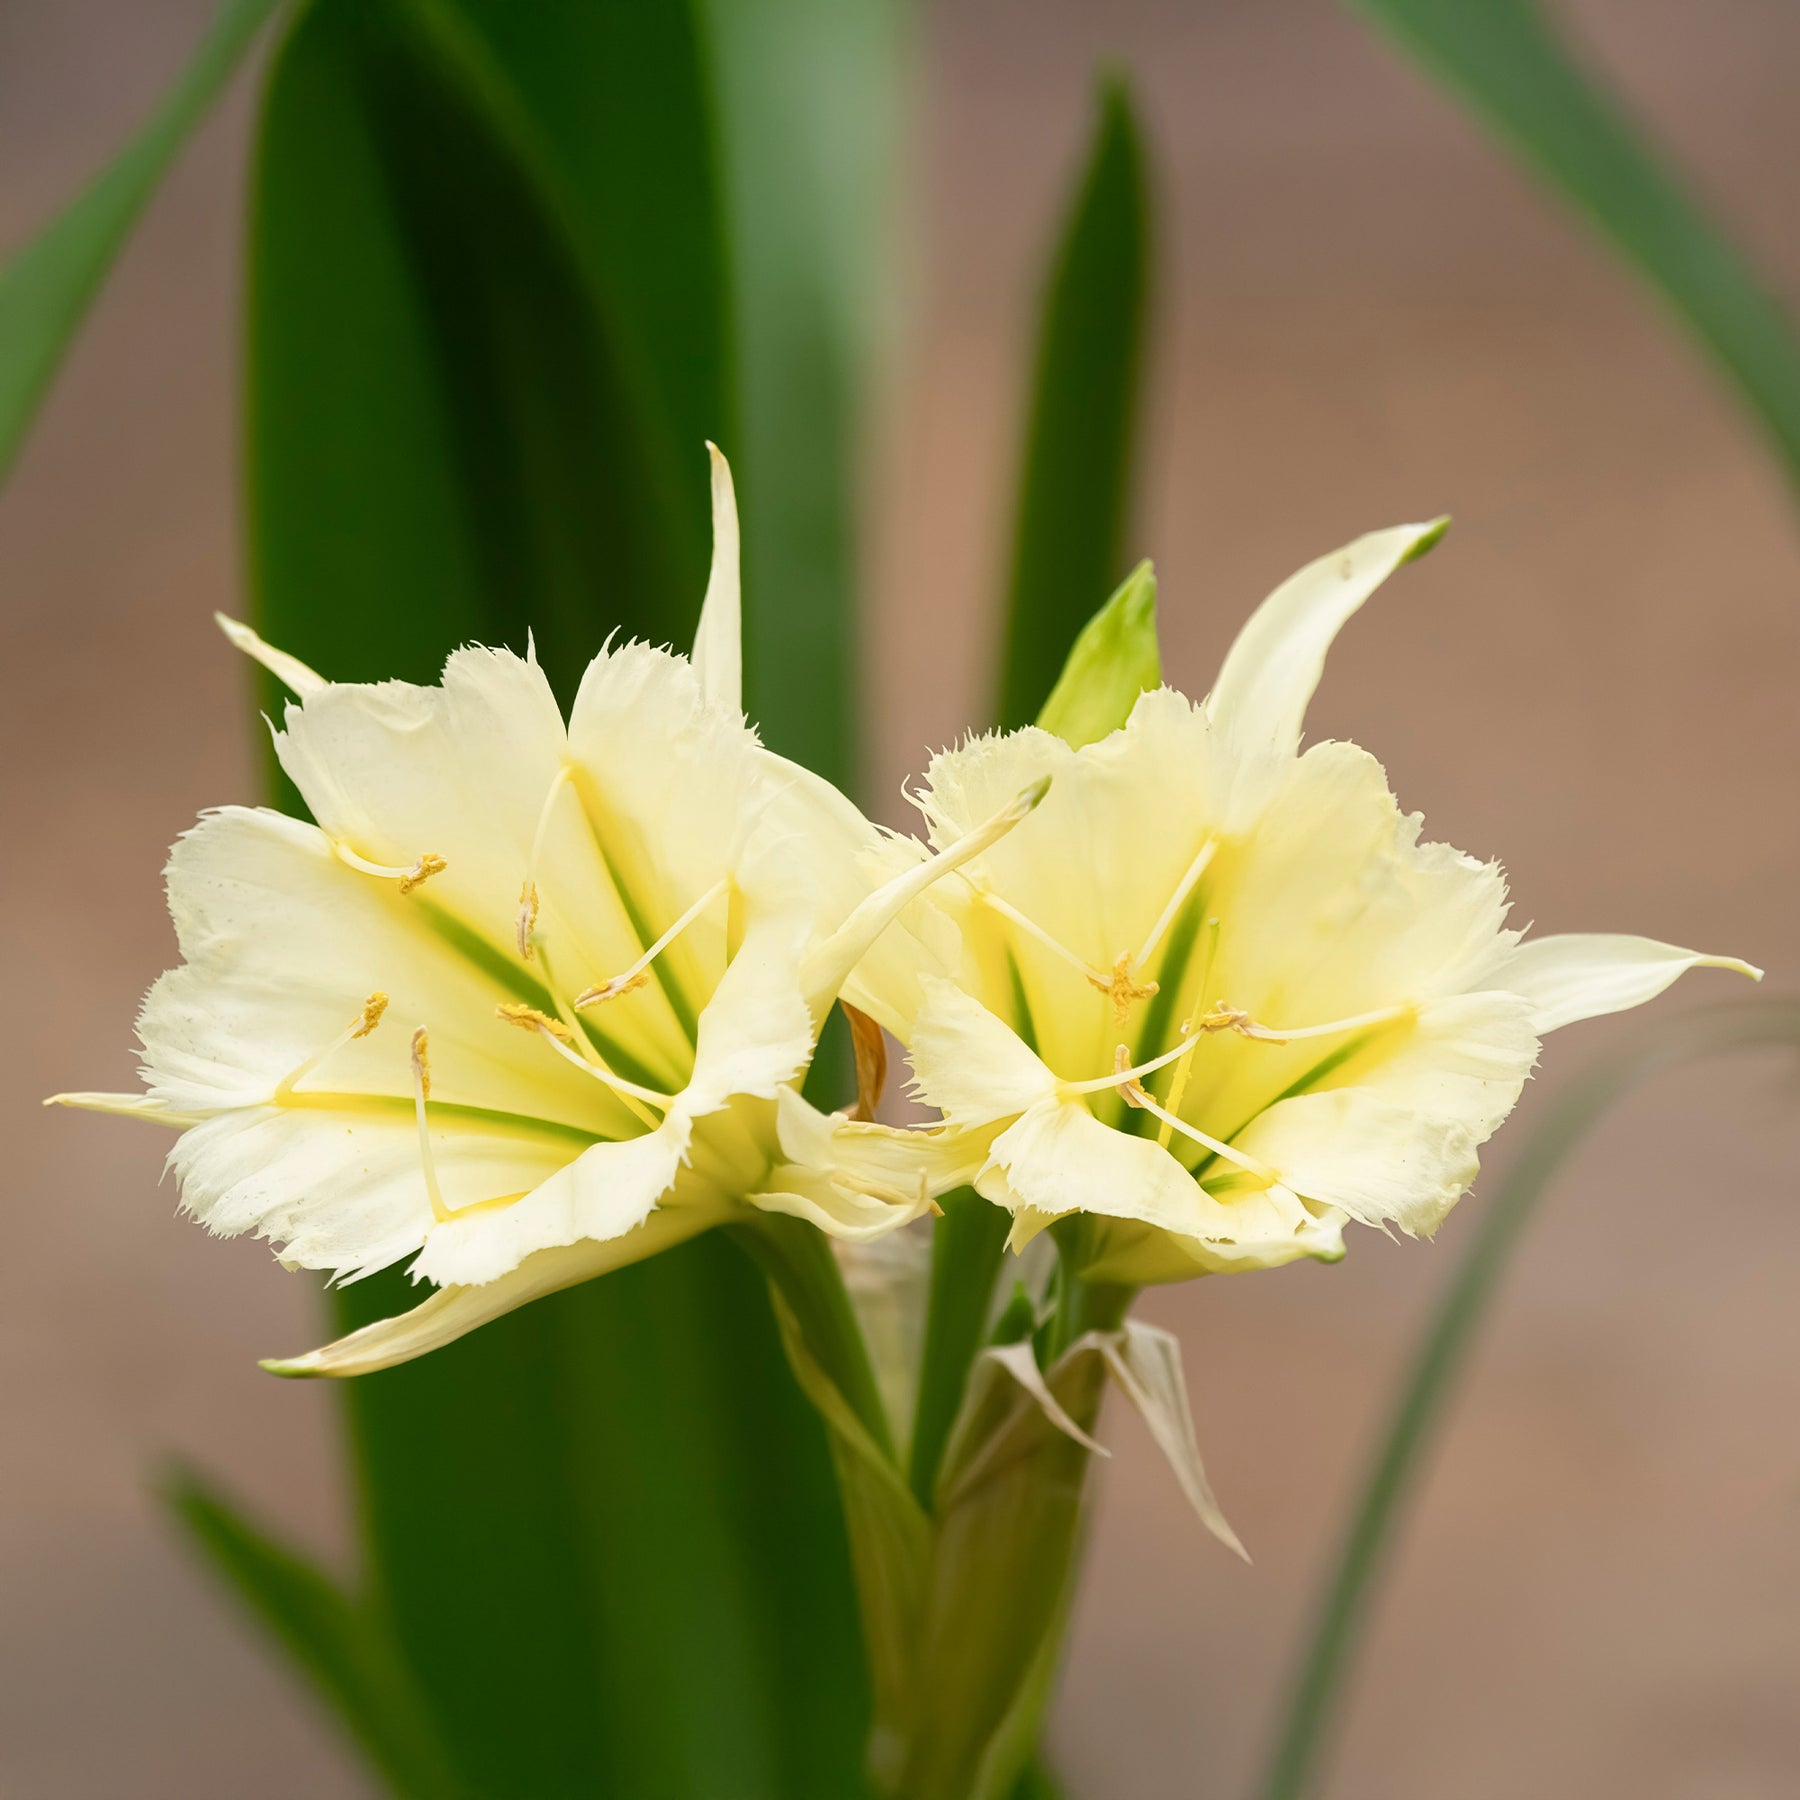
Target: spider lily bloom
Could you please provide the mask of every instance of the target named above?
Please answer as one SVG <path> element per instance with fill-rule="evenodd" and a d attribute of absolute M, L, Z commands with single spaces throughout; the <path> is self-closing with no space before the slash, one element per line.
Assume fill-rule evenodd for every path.
<path fill-rule="evenodd" d="M 1197 705 L 1167 688 L 1142 695 L 1123 728 L 1079 749 L 1036 727 L 977 739 L 935 758 L 918 801 L 940 852 L 958 843 L 1008 793 L 1048 776 L 1051 794 L 1029 825 L 975 857 L 930 896 L 961 927 L 961 961 L 952 978 L 917 978 L 902 1025 L 921 1098 L 943 1111 L 977 1190 L 1015 1214 L 1015 1246 L 1052 1221 L 1078 1213 L 1063 1247 L 1089 1279 L 1135 1284 L 1341 1254 L 1346 1219 L 1429 1235 L 1476 1176 L 1478 1148 L 1512 1108 L 1547 1030 L 1650 1000 L 1689 967 L 1748 965 L 1630 937 L 1550 937 L 1528 943 L 1503 926 L 1507 905 L 1501 870 L 1420 838 L 1419 818 L 1400 813 L 1379 763 L 1351 743 L 1323 742 L 1299 754 L 1302 719 L 1334 634 L 1389 573 L 1436 542 L 1441 523 L 1376 532 L 1304 569 L 1270 597 L 1240 632 L 1209 698 Z"/>
<path fill-rule="evenodd" d="M 451 655 L 440 686 L 332 684 L 229 621 L 227 633 L 295 691 L 275 747 L 317 824 L 245 807 L 210 813 L 174 847 L 167 888 L 185 964 L 156 983 L 139 1018 L 147 1092 L 139 1096 L 64 1095 L 62 1101 L 155 1119 L 182 1130 L 171 1154 L 185 1209 L 214 1231 L 275 1239 L 286 1264 L 357 1278 L 413 1255 L 412 1273 L 441 1290 L 412 1311 L 274 1369 L 289 1374 L 353 1374 L 417 1356 L 532 1298 L 633 1261 L 757 1208 L 797 1215 L 842 1238 L 879 1234 L 927 1206 L 925 1189 L 790 1165 L 780 1143 L 779 1112 L 806 1128 L 808 1109 L 793 1091 L 844 976 L 899 909 L 961 856 L 915 864 L 875 890 L 854 876 L 859 857 L 880 852 L 876 830 L 826 784 L 764 751 L 740 713 L 736 518 L 728 470 L 714 451 L 715 560 L 692 661 L 637 643 L 601 651 L 585 674 L 567 726 L 536 659 L 475 647 Z M 1029 810 L 1029 795 L 998 809 L 994 837 Z"/>

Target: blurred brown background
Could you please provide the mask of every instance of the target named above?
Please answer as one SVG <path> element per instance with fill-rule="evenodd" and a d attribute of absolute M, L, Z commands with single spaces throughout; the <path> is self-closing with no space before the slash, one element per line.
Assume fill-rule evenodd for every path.
<path fill-rule="evenodd" d="M 898 780 L 981 710 L 1035 282 L 1084 131 L 1094 58 L 1111 54 L 1136 71 L 1155 140 L 1167 226 L 1140 545 L 1159 560 L 1170 676 L 1200 692 L 1246 608 L 1291 567 L 1370 526 L 1452 510 L 1456 531 L 1346 631 L 1311 724 L 1372 746 L 1433 834 L 1509 864 L 1520 922 L 1639 931 L 1746 955 L 1797 987 L 1800 544 L 1794 500 L 1748 427 L 1634 284 L 1359 22 L 1321 0 L 965 0 L 927 15 L 915 136 L 917 224 L 871 499 L 871 791 L 896 823 Z M 298 1800 L 363 1792 L 326 1730 L 169 1539 L 145 1487 L 160 1457 L 195 1456 L 271 1517 L 331 1551 L 345 1545 L 328 1395 L 267 1381 L 252 1359 L 312 1341 L 311 1298 L 254 1244 L 218 1245 L 176 1219 L 154 1134 L 38 1109 L 42 1092 L 129 1083 L 133 1003 L 172 952 L 158 892 L 164 848 L 200 806 L 254 797 L 242 676 L 207 616 L 239 604 L 233 457 L 237 273 L 250 95 L 241 86 L 161 195 L 111 283 L 0 506 L 5 1214 L 0 1291 L 0 1790 L 10 1800 Z M 1381 1605 L 1330 1791 L 1343 1800 L 1772 1800 L 1800 1792 L 1800 1119 L 1790 1068 L 1752 1059 L 1672 1078 L 1614 1118 L 1565 1176 L 1504 1299 Z M 1245 1795 L 1301 1620 L 1399 1363 L 1467 1238 L 1476 1197 L 1431 1248 L 1361 1235 L 1345 1265 L 1194 1285 L 1149 1307 L 1181 1331 L 1211 1472 L 1257 1563 L 1243 1569 L 1200 1533 L 1134 1422 L 1121 1415 L 1053 1741 L 1080 1800 Z M 1582 0 L 1577 26 L 1779 285 L 1800 281 L 1800 10 L 1785 0 Z M 16 245 L 112 148 L 180 65 L 212 0 L 4 0 L 0 5 L 0 248 Z M 1489 1166 L 1502 1168 L 1546 1098 L 1617 1029 L 1595 1024 L 1564 1035 Z M 1626 1030 L 1735 988 L 1704 974 Z"/>

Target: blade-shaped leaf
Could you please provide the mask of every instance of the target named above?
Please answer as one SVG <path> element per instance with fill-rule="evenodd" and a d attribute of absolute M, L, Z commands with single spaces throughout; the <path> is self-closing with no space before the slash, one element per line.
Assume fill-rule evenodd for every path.
<path fill-rule="evenodd" d="M 1562 41 L 1537 0 L 1353 0 L 1446 84 L 1517 154 L 1563 192 L 1661 294 L 1677 316 L 1710 352 L 1774 442 L 1792 480 L 1800 481 L 1800 342 L 1782 308 L 1643 132 Z"/>
<path fill-rule="evenodd" d="M 1000 724 L 1010 729 L 1033 720 L 1043 705 L 1078 634 L 1120 576 L 1146 325 L 1151 227 L 1143 146 L 1128 88 L 1118 77 L 1102 84 L 1096 137 L 1061 239 L 1044 303 L 1019 499 L 999 700 Z"/>
<path fill-rule="evenodd" d="M 150 120 L 89 186 L 0 272 L 0 479 L 2 483 L 74 334 L 136 220 L 195 127 L 204 118 L 279 0 L 228 0 L 189 63 Z"/>
<path fill-rule="evenodd" d="M 772 747 L 852 790 L 856 767 L 855 532 L 860 459 L 862 379 L 878 326 L 890 182 L 909 9 L 901 0 L 694 0 L 709 48 L 717 105 L 721 192 L 734 304 L 731 352 L 740 394 L 737 449 L 744 514 L 746 702 Z"/>
<path fill-rule="evenodd" d="M 193 1473 L 178 1470 L 164 1485 L 164 1501 L 196 1549 L 283 1647 L 395 1794 L 405 1800 L 456 1800 L 462 1791 L 435 1736 L 423 1701 L 383 1619 L 348 1596 L 312 1563 L 251 1525 L 218 1493 Z"/>
<path fill-rule="evenodd" d="M 1477 1206 L 1480 1227 L 1414 1356 L 1321 1602 L 1306 1651 L 1284 1705 L 1262 1791 L 1265 1800 L 1301 1800 L 1315 1791 L 1318 1764 L 1366 1623 L 1371 1597 L 1396 1525 L 1423 1469 L 1423 1459 L 1477 1334 L 1527 1227 L 1552 1180 L 1584 1137 L 1619 1100 L 1656 1075 L 1693 1056 L 1780 1044 L 1800 1050 L 1800 1003 L 1777 1001 L 1722 1007 L 1689 1015 L 1629 1043 L 1571 1086 L 1524 1147 L 1501 1188 Z"/>
<path fill-rule="evenodd" d="M 458 8 L 444 0 L 318 0 L 288 42 L 271 82 L 257 167 L 252 265 L 250 482 L 254 574 L 266 633 L 334 676 L 432 676 L 444 652 L 464 636 L 523 645 L 527 627 L 563 693 L 612 626 L 685 645 L 705 582 L 707 484 L 700 435 L 728 410 L 719 293 L 705 283 L 719 236 L 708 165 L 685 128 L 706 115 L 700 46 L 663 8 Z M 729 1244 L 708 1240 L 522 1310 L 428 1359 L 348 1386 L 372 1577 L 469 1786 L 490 1796 L 840 1796 L 856 1792 L 866 1701 L 844 1537 L 822 1433 L 787 1373 L 760 1278 Z M 351 1326 L 408 1304 L 404 1282 L 389 1276 L 344 1291 L 339 1322 Z M 590 134 L 581 168 L 570 147 L 580 126 Z"/>
<path fill-rule="evenodd" d="M 1036 723 L 1078 749 L 1125 725 L 1140 694 L 1156 688 L 1162 680 L 1156 621 L 1156 582 L 1150 563 L 1141 563 L 1080 632 Z"/>

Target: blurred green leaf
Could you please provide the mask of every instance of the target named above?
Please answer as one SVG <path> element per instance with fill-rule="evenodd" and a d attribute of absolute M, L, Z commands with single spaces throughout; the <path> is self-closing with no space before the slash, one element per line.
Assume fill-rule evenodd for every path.
<path fill-rule="evenodd" d="M 1023 461 L 999 698 L 1000 724 L 1012 729 L 1036 718 L 1098 598 L 1117 583 L 1128 514 L 1134 430 L 1138 414 L 1148 298 L 1151 226 L 1143 147 L 1129 90 L 1120 76 L 1101 84 L 1096 134 L 1082 180 L 1063 230 L 1046 294 Z"/>
<path fill-rule="evenodd" d="M 1625 111 L 1568 49 L 1536 0 L 1353 0 L 1459 96 L 1510 148 L 1565 195 L 1656 289 L 1716 360 L 1769 435 L 1794 482 L 1800 482 L 1800 344 L 1783 309 Z"/>
<path fill-rule="evenodd" d="M 564 697 L 610 628 L 686 646 L 704 584 L 708 548 L 704 436 L 736 413 L 706 83 L 706 51 L 681 7 L 509 9 L 472 0 L 317 0 L 284 47 L 269 88 L 255 179 L 250 345 L 251 561 L 266 634 L 333 676 L 433 678 L 444 653 L 464 637 L 523 646 L 527 628 Z M 761 1279 L 724 1240 L 705 1240 L 520 1311 L 434 1356 L 347 1387 L 372 1581 L 468 1786 L 497 1800 L 576 1795 L 841 1799 L 858 1791 L 867 1699 L 844 1536 L 822 1431 L 788 1376 Z M 356 1325 L 416 1299 L 394 1274 L 340 1292 L 339 1324 Z"/>
<path fill-rule="evenodd" d="M 883 325 L 893 159 L 911 8 L 901 0 L 697 0 L 717 105 L 719 174 L 733 306 L 730 352 L 739 394 L 736 447 L 743 518 L 746 705 L 771 746 L 854 792 L 857 768 L 856 527 L 860 487 L 863 378 Z"/>
<path fill-rule="evenodd" d="M 0 483 L 4 479 L 75 332 L 135 222 L 195 127 L 209 110 L 279 0 L 229 0 L 172 89 L 140 132 L 59 216 L 16 255 L 0 276 Z"/>
<path fill-rule="evenodd" d="M 199 1553 L 243 1600 L 311 1682 L 394 1794 L 405 1800 L 456 1800 L 461 1791 L 436 1740 L 424 1705 L 385 1624 L 304 1559 L 250 1525 L 219 1493 L 191 1472 L 177 1470 L 165 1485 L 163 1499 Z"/>
<path fill-rule="evenodd" d="M 1492 1198 L 1465 1203 L 1478 1208 L 1479 1226 L 1449 1290 L 1417 1349 L 1342 1547 L 1283 1711 L 1262 1793 L 1264 1800 L 1303 1800 L 1316 1791 L 1318 1763 L 1367 1619 L 1372 1592 L 1398 1521 L 1423 1469 L 1423 1456 L 1509 1264 L 1551 1181 L 1586 1135 L 1618 1101 L 1669 1067 L 1701 1055 L 1771 1046 L 1800 1049 L 1800 1002 L 1766 1001 L 1713 1008 L 1667 1022 L 1603 1060 L 1566 1092 L 1525 1145 L 1504 1182 Z"/>
<path fill-rule="evenodd" d="M 1077 638 L 1057 681 L 1036 722 L 1078 749 L 1124 726 L 1140 694 L 1161 685 L 1161 665 L 1156 623 L 1156 580 L 1150 563 L 1141 563 L 1086 625 Z"/>
<path fill-rule="evenodd" d="M 1013 1791 L 1011 1800 L 1068 1800 L 1067 1789 L 1045 1768 L 1034 1764 L 1025 1771 Z"/>
<path fill-rule="evenodd" d="M 648 355 L 529 117 L 477 34 L 445 0 L 318 0 L 286 42 L 268 87 L 255 179 L 250 285 L 249 467 L 253 569 L 263 613 L 291 651 L 343 678 L 434 678 L 446 649 L 468 638 L 524 649 L 527 629 L 564 698 L 607 630 L 687 644 L 708 565 L 705 463 L 701 441 L 678 445 Z M 712 196 L 687 169 L 646 160 L 645 186 L 663 174 L 669 241 L 706 234 Z M 690 43 L 685 75 L 694 110 L 698 78 Z"/>

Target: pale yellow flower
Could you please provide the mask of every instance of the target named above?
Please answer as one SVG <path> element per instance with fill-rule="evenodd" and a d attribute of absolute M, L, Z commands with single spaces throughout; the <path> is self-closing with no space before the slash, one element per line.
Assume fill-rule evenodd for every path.
<path fill-rule="evenodd" d="M 355 1278 L 411 1257 L 411 1273 L 442 1290 L 413 1311 L 278 1369 L 290 1373 L 351 1373 L 408 1359 L 532 1298 L 637 1259 L 755 1209 L 796 1215 L 843 1239 L 877 1234 L 918 1215 L 930 1198 L 916 1174 L 899 1183 L 791 1161 L 780 1121 L 828 1146 L 796 1089 L 842 979 L 901 906 L 960 857 L 910 866 L 878 888 L 881 836 L 829 785 L 764 751 L 740 712 L 737 523 L 728 470 L 714 452 L 715 558 L 693 661 L 638 643 L 602 650 L 586 672 L 567 724 L 535 659 L 478 647 L 455 652 L 439 686 L 331 684 L 235 623 L 227 632 L 294 690 L 275 749 L 317 823 L 237 806 L 210 813 L 174 847 L 168 898 L 184 961 L 153 988 L 140 1017 L 145 1093 L 57 1097 L 179 1127 L 171 1159 L 186 1210 L 215 1232 L 272 1238 L 286 1264 Z M 1013 796 L 990 829 L 1004 832 L 1033 802 Z"/>
<path fill-rule="evenodd" d="M 1266 600 L 1237 638 L 1209 698 L 1197 705 L 1169 689 L 1143 694 L 1123 729 L 1078 749 L 1038 728 L 979 738 L 935 758 L 918 801 L 939 851 L 955 845 L 1007 795 L 1047 777 L 1050 797 L 1025 827 L 980 854 L 928 898 L 960 928 L 960 952 L 947 966 L 885 972 L 865 999 L 909 1045 L 919 1095 L 950 1122 L 932 1141 L 939 1180 L 961 1175 L 1016 1216 L 1015 1243 L 1061 1216 L 1089 1221 L 1067 1245 L 1088 1277 L 1134 1284 L 1341 1254 L 1346 1219 L 1430 1234 L 1476 1176 L 1478 1148 L 1513 1107 L 1545 1033 L 1574 1020 L 1641 1004 L 1694 965 L 1750 966 L 1628 936 L 1522 938 L 1507 927 L 1502 871 L 1420 837 L 1420 818 L 1401 814 L 1378 762 L 1350 743 L 1325 742 L 1299 753 L 1302 719 L 1334 634 L 1388 574 L 1437 540 L 1440 524 L 1376 532 L 1303 570 Z"/>

